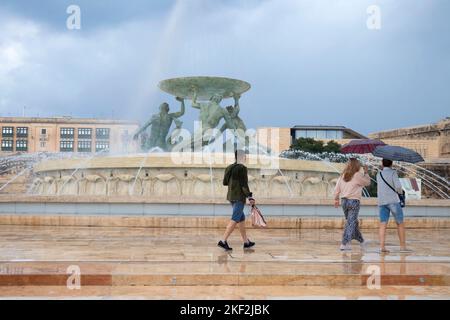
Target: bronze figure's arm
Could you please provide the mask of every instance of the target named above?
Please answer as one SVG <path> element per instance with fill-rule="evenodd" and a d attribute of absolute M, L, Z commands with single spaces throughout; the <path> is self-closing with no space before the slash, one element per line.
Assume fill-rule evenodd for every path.
<path fill-rule="evenodd" d="M 240 95 L 235 94 L 234 97 L 235 104 L 233 109 L 233 113 L 232 111 L 231 115 L 233 118 L 237 117 L 240 111 L 240 107 L 239 103 Z"/>
<path fill-rule="evenodd" d="M 200 105 L 197 101 L 197 90 L 195 86 L 192 87 L 193 94 L 192 103 L 192 107 L 195 108 L 200 109 Z"/>
<path fill-rule="evenodd" d="M 185 111 L 185 102 L 183 98 L 177 97 L 176 100 L 181 102 L 181 110 L 178 112 L 172 113 L 171 116 L 175 118 L 178 118 L 184 115 Z"/>
<path fill-rule="evenodd" d="M 154 119 L 153 115 L 152 118 L 140 128 L 138 130 L 134 135 L 133 138 L 135 140 L 137 140 L 140 134 L 146 130 L 149 126 L 153 124 Z"/>

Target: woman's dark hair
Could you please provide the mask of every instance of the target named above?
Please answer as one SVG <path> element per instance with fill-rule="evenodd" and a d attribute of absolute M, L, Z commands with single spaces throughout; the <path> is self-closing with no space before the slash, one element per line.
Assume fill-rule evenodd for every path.
<path fill-rule="evenodd" d="M 388 159 L 383 159 L 382 161 L 383 167 L 391 167 L 393 163 L 393 161 Z"/>

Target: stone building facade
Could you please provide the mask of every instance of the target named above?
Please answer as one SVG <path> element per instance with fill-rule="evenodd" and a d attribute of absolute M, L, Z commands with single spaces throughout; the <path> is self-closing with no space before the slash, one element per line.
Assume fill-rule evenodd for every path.
<path fill-rule="evenodd" d="M 0 117 L 0 155 L 6 155 L 16 153 L 59 152 L 75 152 L 92 153 L 105 151 L 118 152 L 125 151 L 121 148 L 134 148 L 132 138 L 139 126 L 136 122 L 117 120 L 85 119 L 81 118 L 62 117 L 44 118 L 21 117 Z"/>
<path fill-rule="evenodd" d="M 388 144 L 401 146 L 415 150 L 422 155 L 427 162 L 439 162 L 446 159 L 450 160 L 450 116 L 438 122 L 431 124 L 399 129 L 390 130 L 369 134 L 369 137 L 375 139 L 379 139 Z"/>

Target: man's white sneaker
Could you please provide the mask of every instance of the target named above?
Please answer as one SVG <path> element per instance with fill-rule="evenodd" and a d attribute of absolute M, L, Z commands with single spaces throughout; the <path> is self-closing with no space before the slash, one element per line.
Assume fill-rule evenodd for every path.
<path fill-rule="evenodd" d="M 341 244 L 340 249 L 342 251 L 350 251 L 351 249 L 351 245 L 349 244 L 345 245 Z"/>

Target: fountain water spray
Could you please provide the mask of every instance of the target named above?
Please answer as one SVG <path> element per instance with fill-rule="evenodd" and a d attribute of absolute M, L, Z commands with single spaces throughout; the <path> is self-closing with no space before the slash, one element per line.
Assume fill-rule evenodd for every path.
<path fill-rule="evenodd" d="M 138 178 L 146 161 L 148 158 L 149 154 L 156 152 L 163 152 L 165 151 L 158 147 L 153 147 L 146 153 L 140 164 L 139 168 L 137 172 L 133 183 L 131 187 L 130 185 L 129 193 L 131 196 L 134 192 L 134 189 Z"/>
<path fill-rule="evenodd" d="M 61 187 L 57 192 L 57 195 L 60 195 L 61 191 L 63 190 L 65 186 L 78 171 L 85 166 L 91 161 L 95 158 L 96 155 L 109 151 L 106 149 L 104 149 L 90 156 L 84 161 L 74 170 L 70 176 L 70 178 L 65 181 Z"/>

